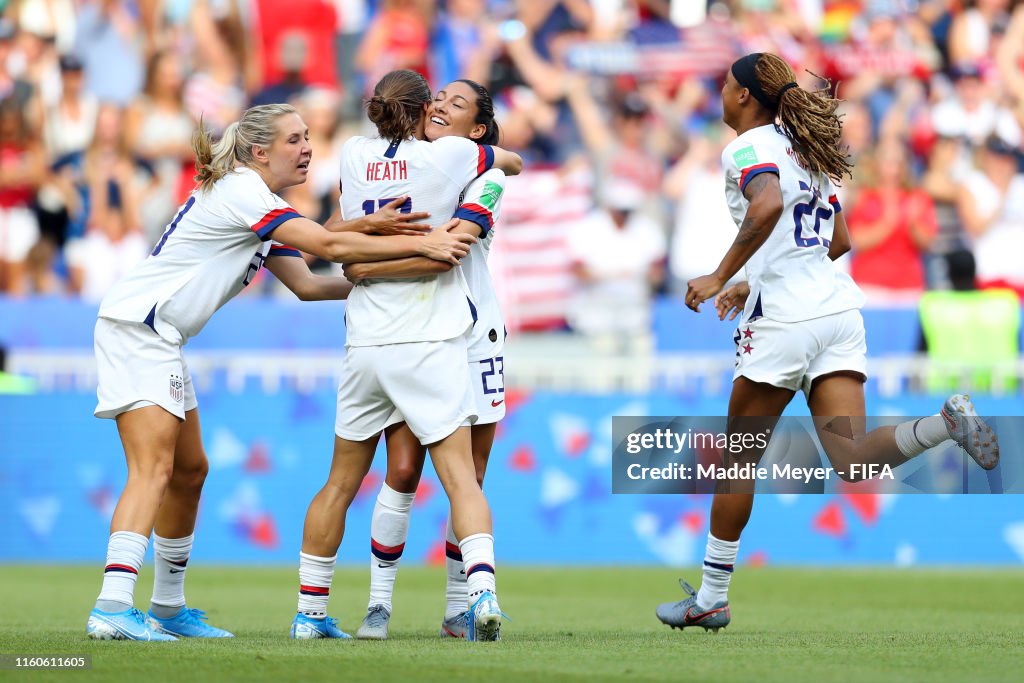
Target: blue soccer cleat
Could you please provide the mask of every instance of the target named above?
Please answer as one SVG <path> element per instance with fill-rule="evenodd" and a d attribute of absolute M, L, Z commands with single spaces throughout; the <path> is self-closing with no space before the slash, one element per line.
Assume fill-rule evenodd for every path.
<path fill-rule="evenodd" d="M 165 634 L 147 622 L 143 614 L 139 609 L 133 608 L 120 612 L 108 613 L 95 608 L 90 612 L 87 624 L 87 636 L 92 639 L 101 640 L 165 641 L 173 641 L 178 640 L 173 635 Z"/>
<path fill-rule="evenodd" d="M 147 616 L 151 623 L 158 627 L 160 631 L 177 637 L 200 638 L 231 638 L 235 635 L 223 629 L 204 623 L 207 618 L 204 611 L 197 609 L 191 609 L 183 606 L 176 616 L 164 619 L 157 617 L 150 611 Z"/>
<path fill-rule="evenodd" d="M 344 639 L 349 639 L 352 637 L 337 627 L 337 620 L 329 617 L 314 619 L 298 612 L 291 626 L 290 634 L 292 639 L 303 640 L 327 638 Z"/>
<path fill-rule="evenodd" d="M 696 604 L 697 591 L 685 581 L 680 579 L 680 585 L 689 597 L 681 601 L 659 605 L 656 611 L 659 620 L 675 629 L 682 629 L 697 626 L 717 633 L 720 628 L 725 628 L 730 622 L 731 618 L 728 601 L 721 601 L 708 609 L 701 608 Z"/>
<path fill-rule="evenodd" d="M 484 591 L 466 613 L 465 621 L 466 625 L 465 637 L 467 641 L 500 641 L 500 632 L 501 620 L 504 615 L 501 611 L 495 595 L 489 591 Z"/>

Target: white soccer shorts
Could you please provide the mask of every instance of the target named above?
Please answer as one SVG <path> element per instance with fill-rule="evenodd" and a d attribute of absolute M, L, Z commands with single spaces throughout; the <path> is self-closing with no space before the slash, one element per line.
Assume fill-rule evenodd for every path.
<path fill-rule="evenodd" d="M 490 424 L 498 422 L 505 417 L 506 413 L 504 379 L 504 356 L 469 362 L 469 373 L 473 389 L 478 418 L 475 424 Z"/>
<path fill-rule="evenodd" d="M 93 414 L 101 418 L 115 418 L 122 413 L 149 405 L 158 405 L 184 421 L 186 412 L 198 406 L 191 377 L 180 346 L 166 341 L 147 325 L 98 318 L 95 329 L 94 344 L 98 375 L 98 404 Z"/>
<path fill-rule="evenodd" d="M 421 443 L 427 445 L 444 439 L 462 425 L 475 423 L 477 415 L 466 359 L 467 349 L 465 336 L 460 336 L 451 340 L 349 347 L 343 363 L 338 394 L 335 432 L 338 437 L 354 441 L 361 441 L 371 437 L 396 421 L 395 415 L 400 414 Z"/>
<path fill-rule="evenodd" d="M 733 380 L 742 376 L 756 382 L 761 382 L 796 391 L 803 390 L 808 397 L 813 382 L 817 377 L 841 371 L 854 372 L 866 378 L 866 345 L 863 319 L 859 310 L 854 309 L 809 320 L 793 323 L 784 323 L 763 318 L 740 324 L 734 336 L 736 344 L 736 362 Z"/>

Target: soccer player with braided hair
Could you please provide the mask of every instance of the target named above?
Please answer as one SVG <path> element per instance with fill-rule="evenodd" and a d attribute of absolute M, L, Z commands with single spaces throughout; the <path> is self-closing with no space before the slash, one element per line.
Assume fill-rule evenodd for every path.
<path fill-rule="evenodd" d="M 690 280 L 684 302 L 695 312 L 712 296 L 720 319 L 741 319 L 735 334 L 736 362 L 728 412 L 730 431 L 771 429 L 798 389 L 805 393 L 820 441 L 837 475 L 853 481 L 851 464 L 895 467 L 947 440 L 953 439 L 985 470 L 999 463 L 995 432 L 977 415 L 967 395 L 955 394 L 946 400 L 940 414 L 866 432 L 864 392 L 866 353 L 861 291 L 847 274 L 834 267 L 833 261 L 851 249 L 847 225 L 832 186 L 853 170 L 840 144 L 842 124 L 829 83 L 815 91 L 798 86 L 792 68 L 775 54 L 753 52 L 732 63 L 722 90 L 723 119 L 739 136 L 722 151 L 727 203 L 740 232 L 714 273 Z M 717 481 L 699 593 L 682 580 L 688 598 L 658 606 L 657 618 L 674 628 L 697 626 L 715 631 L 729 624 L 731 616 L 727 595 L 742 532 L 753 508 L 753 481 Z M 760 461 L 764 448 L 729 457 L 725 465 Z M 722 291 L 726 283 L 744 266 L 747 280 Z"/>

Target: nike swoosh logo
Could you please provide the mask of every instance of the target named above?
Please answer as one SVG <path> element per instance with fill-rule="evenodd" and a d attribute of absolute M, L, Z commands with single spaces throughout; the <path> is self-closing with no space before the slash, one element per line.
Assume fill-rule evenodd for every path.
<path fill-rule="evenodd" d="M 497 407 L 504 403 L 504 398 L 503 400 L 497 401 L 492 400 L 491 402 L 491 406 L 493 407 Z"/>
<path fill-rule="evenodd" d="M 378 563 L 378 568 L 387 568 L 394 565 L 390 565 Z"/>
<path fill-rule="evenodd" d="M 181 573 L 185 571 L 184 569 L 176 569 L 172 568 L 168 571 L 172 574 Z"/>
<path fill-rule="evenodd" d="M 111 620 L 102 619 L 100 620 L 109 625 L 119 632 L 133 640 L 150 640 L 149 634 L 143 625 L 138 631 L 133 631 L 126 627 Z"/>
<path fill-rule="evenodd" d="M 691 610 L 687 612 L 684 618 L 687 623 L 696 623 L 708 617 L 726 610 L 725 606 L 720 608 L 714 609 L 698 614 L 693 614 Z"/>

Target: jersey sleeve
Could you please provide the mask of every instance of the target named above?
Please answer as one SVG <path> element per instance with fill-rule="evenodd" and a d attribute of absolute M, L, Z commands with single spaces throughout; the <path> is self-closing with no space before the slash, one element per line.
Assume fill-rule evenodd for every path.
<path fill-rule="evenodd" d="M 302 255 L 300 251 L 294 248 L 272 240 L 269 256 L 277 256 L 302 257 Z"/>
<path fill-rule="evenodd" d="M 260 178 L 253 172 L 230 180 L 236 180 L 224 196 L 227 211 L 262 240 L 267 241 L 274 230 L 288 220 L 302 217 L 299 213 L 278 196 L 270 191 Z"/>
<path fill-rule="evenodd" d="M 843 210 L 842 206 L 836 193 L 836 190 L 831 180 L 827 178 L 824 180 L 825 188 L 825 192 L 827 195 L 827 201 L 834 211 L 835 214 L 840 214 Z"/>
<path fill-rule="evenodd" d="M 432 143 L 432 157 L 437 167 L 454 182 L 461 187 L 468 185 L 471 181 L 492 168 L 494 161 L 494 152 L 492 147 L 488 145 L 479 145 L 467 139 L 453 136 L 448 136 L 440 139 Z"/>
<path fill-rule="evenodd" d="M 505 174 L 500 169 L 491 169 L 471 182 L 464 192 L 464 197 L 453 217 L 476 223 L 481 229 L 481 240 L 486 237 L 498 219 L 506 180 Z"/>
<path fill-rule="evenodd" d="M 727 147 L 722 156 L 722 160 L 726 174 L 736 182 L 740 193 L 744 192 L 747 185 L 753 178 L 763 173 L 772 173 L 779 175 L 780 171 L 778 165 L 767 158 L 761 150 L 748 140 L 736 140 Z"/>

